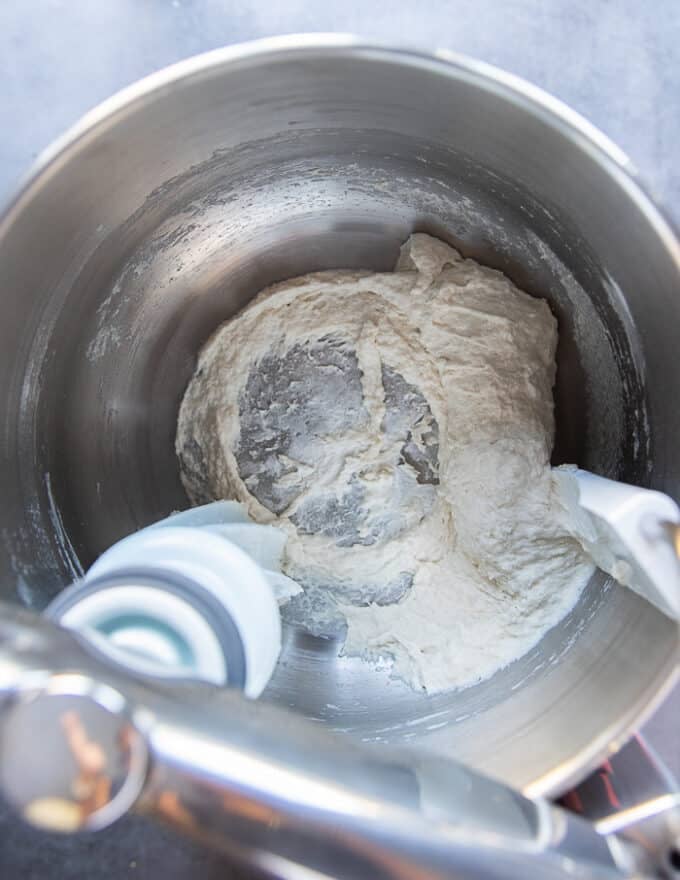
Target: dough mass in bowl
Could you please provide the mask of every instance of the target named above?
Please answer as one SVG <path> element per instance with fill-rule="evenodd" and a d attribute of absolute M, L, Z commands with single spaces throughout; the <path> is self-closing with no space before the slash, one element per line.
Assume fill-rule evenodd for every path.
<path fill-rule="evenodd" d="M 242 501 L 255 521 L 276 523 L 287 531 L 285 571 L 305 588 L 282 609 L 285 618 L 317 635 L 346 634 L 344 653 L 389 661 L 404 680 L 431 693 L 478 682 L 526 652 L 571 609 L 595 567 L 570 532 L 550 468 L 557 324 L 546 302 L 521 292 L 503 274 L 462 258 L 453 248 L 429 236 L 416 233 L 404 245 L 394 272 L 328 271 L 307 275 L 270 287 L 214 334 L 204 347 L 180 408 L 176 445 L 185 486 L 195 504 L 222 498 Z"/>

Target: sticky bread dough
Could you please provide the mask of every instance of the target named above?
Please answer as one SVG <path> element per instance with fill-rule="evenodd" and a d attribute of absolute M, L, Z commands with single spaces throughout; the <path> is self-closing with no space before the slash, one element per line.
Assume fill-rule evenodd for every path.
<path fill-rule="evenodd" d="M 416 233 L 403 246 L 394 272 L 330 271 L 306 275 L 268 288 L 237 316 L 224 324 L 205 345 L 180 409 L 176 444 L 186 489 L 195 504 L 222 497 L 241 500 L 256 521 L 279 523 L 288 533 L 284 571 L 306 587 L 296 618 L 313 632 L 347 621 L 345 653 L 390 659 L 398 676 L 430 693 L 474 684 L 525 653 L 573 607 L 594 566 L 568 531 L 549 465 L 553 434 L 553 398 L 557 325 L 547 304 L 518 290 L 503 274 L 462 258 L 453 248 L 429 236 Z"/>

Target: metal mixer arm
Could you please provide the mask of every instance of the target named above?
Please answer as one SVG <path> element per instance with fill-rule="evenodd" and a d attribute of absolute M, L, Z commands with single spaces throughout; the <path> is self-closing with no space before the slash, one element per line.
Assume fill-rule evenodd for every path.
<path fill-rule="evenodd" d="M 447 760 L 369 747 L 335 735 L 291 713 L 244 699 L 239 693 L 191 683 L 161 684 L 132 678 L 71 633 L 39 617 L 4 604 L 0 608 L 0 778 L 4 796 L 30 821 L 41 827 L 66 831 L 103 828 L 132 808 L 160 820 L 275 877 L 394 878 L 565 878 L 610 878 L 641 875 L 640 851 L 613 835 L 601 836 L 585 821 L 543 801 L 535 801 Z"/>

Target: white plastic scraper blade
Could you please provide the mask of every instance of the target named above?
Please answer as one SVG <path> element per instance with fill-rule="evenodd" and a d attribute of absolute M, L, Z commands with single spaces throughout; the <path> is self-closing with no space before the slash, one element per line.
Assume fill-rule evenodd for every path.
<path fill-rule="evenodd" d="M 574 535 L 590 554 L 597 565 L 650 602 L 670 618 L 680 621 L 680 562 L 678 556 L 677 536 L 680 532 L 680 509 L 672 499 L 660 492 L 643 489 L 603 478 L 571 466 L 559 467 L 553 472 L 563 501 L 571 516 Z"/>

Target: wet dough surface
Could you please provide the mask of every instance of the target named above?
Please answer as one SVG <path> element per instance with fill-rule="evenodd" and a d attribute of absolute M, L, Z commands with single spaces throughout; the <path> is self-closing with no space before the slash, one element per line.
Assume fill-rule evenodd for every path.
<path fill-rule="evenodd" d="M 269 288 L 216 332 L 203 349 L 180 410 L 176 443 L 185 486 L 195 504 L 226 497 L 243 501 L 254 520 L 280 524 L 288 534 L 284 571 L 306 588 L 283 608 L 284 617 L 318 635 L 346 633 L 345 652 L 392 661 L 396 673 L 418 688 L 433 692 L 478 682 L 529 650 L 575 603 L 594 566 L 567 530 L 550 468 L 557 324 L 546 303 L 521 292 L 502 274 L 465 259 L 445 243 L 418 233 L 405 242 L 394 273 L 335 271 L 306 275 Z"/>

